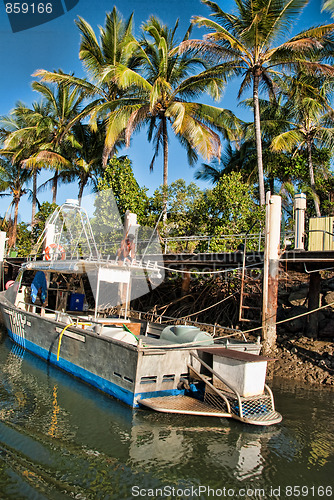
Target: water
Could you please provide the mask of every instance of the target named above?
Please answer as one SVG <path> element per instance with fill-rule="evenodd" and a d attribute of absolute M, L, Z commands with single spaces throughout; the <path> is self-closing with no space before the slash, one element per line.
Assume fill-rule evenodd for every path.
<path fill-rule="evenodd" d="M 0 346 L 0 499 L 87 499 L 180 498 L 236 498 L 257 499 L 330 498 L 333 484 L 334 451 L 333 392 L 328 390 L 277 382 L 273 385 L 277 409 L 283 414 L 283 422 L 277 426 L 260 428 L 225 419 L 158 414 L 142 410 L 133 410 L 72 378 L 19 348 L 6 339 Z"/>

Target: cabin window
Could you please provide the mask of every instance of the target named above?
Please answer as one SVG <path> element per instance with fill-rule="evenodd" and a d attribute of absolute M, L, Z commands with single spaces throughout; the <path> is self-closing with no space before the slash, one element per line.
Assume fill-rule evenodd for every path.
<path fill-rule="evenodd" d="M 163 382 L 173 382 L 175 379 L 175 374 L 167 374 L 169 375 L 164 375 L 162 381 Z"/>

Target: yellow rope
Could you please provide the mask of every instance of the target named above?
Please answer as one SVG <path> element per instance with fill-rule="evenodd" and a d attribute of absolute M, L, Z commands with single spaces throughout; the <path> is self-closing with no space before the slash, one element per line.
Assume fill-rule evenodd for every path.
<path fill-rule="evenodd" d="M 91 323 L 85 323 L 81 322 L 77 323 L 78 322 L 73 322 L 65 326 L 60 334 L 58 342 L 57 357 L 57 361 L 59 361 L 59 357 L 61 344 L 62 338 L 65 331 L 71 326 L 78 326 L 91 325 Z"/>

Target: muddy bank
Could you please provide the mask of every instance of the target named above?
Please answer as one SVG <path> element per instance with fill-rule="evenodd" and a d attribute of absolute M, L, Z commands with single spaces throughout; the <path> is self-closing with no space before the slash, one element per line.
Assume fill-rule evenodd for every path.
<path fill-rule="evenodd" d="M 292 339 L 287 335 L 278 335 L 277 346 L 271 354 L 277 360 L 268 363 L 268 371 L 267 375 L 269 380 L 276 376 L 305 383 L 334 387 L 334 346 L 333 342 L 324 340 L 311 340 L 310 338 L 302 336 L 297 339 Z"/>
<path fill-rule="evenodd" d="M 334 278 L 333 272 L 323 276 L 321 294 L 319 306 L 329 306 L 319 312 L 319 329 L 316 340 L 309 327 L 309 316 L 304 314 L 308 312 L 308 277 L 303 274 L 290 272 L 280 279 L 279 288 L 277 321 L 285 321 L 277 328 L 277 344 L 271 356 L 277 360 L 268 364 L 268 379 L 278 376 L 287 379 L 330 387 L 334 387 Z M 142 298 L 134 304 L 134 309 L 145 311 L 159 315 L 208 323 L 243 330 L 252 329 L 252 324 L 256 330 L 245 335 L 253 342 L 262 331 L 257 328 L 261 322 L 247 323 L 239 322 L 239 294 L 240 280 L 235 276 L 228 277 L 192 280 L 185 296 L 182 291 L 182 283 L 180 279 L 168 280 L 148 296 Z M 251 294 L 255 305 L 259 305 L 258 291 L 255 287 Z"/>

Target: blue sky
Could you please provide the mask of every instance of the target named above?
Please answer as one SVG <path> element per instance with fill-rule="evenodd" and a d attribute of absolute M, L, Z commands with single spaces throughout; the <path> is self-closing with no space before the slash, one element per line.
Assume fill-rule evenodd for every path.
<path fill-rule="evenodd" d="M 115 4 L 125 18 L 134 11 L 135 28 L 137 33 L 142 23 L 152 14 L 156 15 L 164 22 L 172 26 L 178 17 L 180 21 L 179 35 L 182 36 L 189 25 L 189 21 L 192 15 L 197 14 L 209 15 L 209 10 L 198 0 L 79 0 L 78 4 L 70 11 L 60 17 L 42 25 L 21 32 L 13 33 L 3 3 L 0 3 L 0 55 L 1 65 L 0 88 L 0 115 L 7 115 L 19 100 L 28 105 L 39 99 L 39 95 L 31 90 L 32 75 L 36 69 L 56 70 L 61 69 L 66 72 L 73 72 L 82 78 L 85 74 L 78 56 L 80 37 L 74 21 L 79 15 L 90 23 L 97 34 L 99 25 L 104 25 L 106 11 L 110 12 Z M 123 150 L 121 154 L 128 154 L 132 161 L 135 175 L 140 185 L 148 187 L 151 194 L 162 182 L 162 158 L 157 158 L 154 173 L 149 173 L 149 166 L 153 152 L 151 146 L 145 139 L 145 133 L 133 137 L 131 147 Z M 188 182 L 194 181 L 194 168 L 188 167 L 186 155 L 177 142 L 172 140 L 170 146 L 169 171 L 169 183 L 182 177 Z M 321 13 L 322 0 L 311 0 L 293 29 L 294 33 L 307 27 L 332 22 L 328 13 Z M 219 105 L 232 110 L 241 117 L 246 118 L 245 111 L 237 107 L 237 83 L 231 82 L 227 88 L 224 96 Z M 67 197 L 77 197 L 77 186 L 59 186 L 57 202 L 61 204 Z M 24 198 L 19 208 L 22 220 L 29 220 L 30 205 Z M 217 0 L 221 7 L 226 11 L 231 11 L 235 2 L 231 0 Z M 2 198 L 0 202 L 0 215 L 4 214 L 8 207 L 10 199 Z M 41 201 L 50 200 L 51 194 L 46 192 L 41 195 Z M 205 30 L 196 30 L 192 36 L 200 38 Z M 203 189 L 211 186 L 207 183 L 195 181 Z M 45 174 L 40 178 L 46 180 Z"/>

